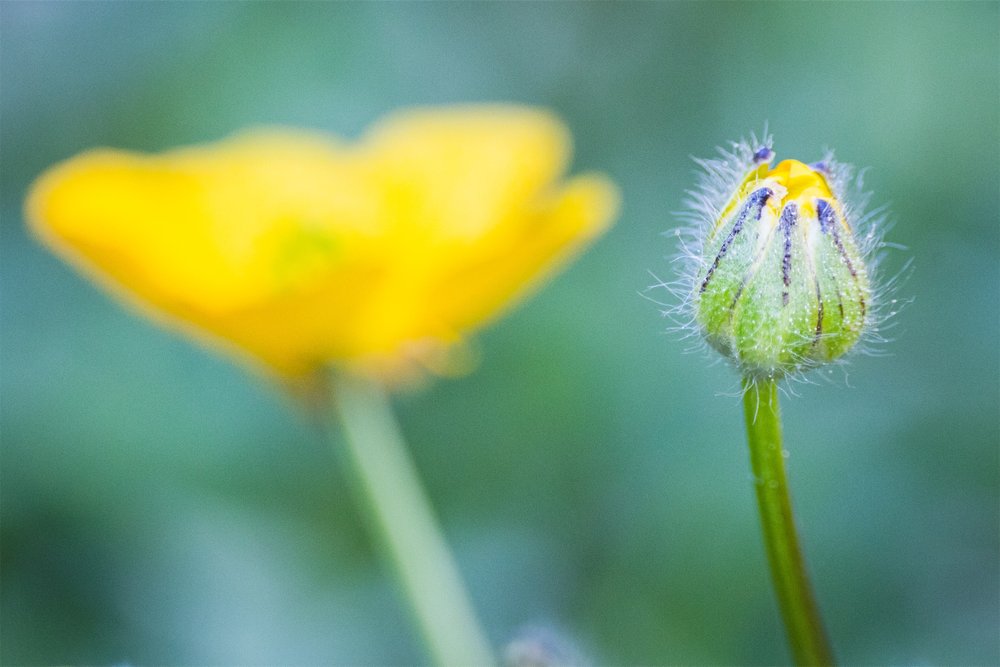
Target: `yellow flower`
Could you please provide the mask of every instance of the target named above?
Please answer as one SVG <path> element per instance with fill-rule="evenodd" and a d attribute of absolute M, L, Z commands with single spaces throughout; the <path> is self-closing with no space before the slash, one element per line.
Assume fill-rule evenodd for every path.
<path fill-rule="evenodd" d="M 380 121 L 355 145 L 321 134 L 290 130 L 258 130 L 214 144 L 149 155 L 102 149 L 86 152 L 52 168 L 35 182 L 27 203 L 27 216 L 36 233 L 55 251 L 151 314 L 241 350 L 285 377 L 300 376 L 332 363 L 370 374 L 394 373 L 413 363 L 433 366 L 468 335 L 518 300 L 532 286 L 610 226 L 617 209 L 617 189 L 601 175 L 583 175 L 560 183 L 570 155 L 570 139 L 563 125 L 548 112 L 510 105 L 407 110 Z"/>

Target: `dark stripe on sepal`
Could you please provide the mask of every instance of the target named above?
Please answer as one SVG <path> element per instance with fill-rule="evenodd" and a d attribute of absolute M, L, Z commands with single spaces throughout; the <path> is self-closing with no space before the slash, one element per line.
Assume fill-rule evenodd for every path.
<path fill-rule="evenodd" d="M 858 278 L 856 270 L 847 252 L 839 233 L 837 215 L 832 206 L 826 201 L 822 199 L 816 199 L 817 213 L 821 231 L 825 234 L 830 234 L 841 257 L 852 278 L 857 282 Z M 866 315 L 866 303 L 863 295 L 858 299 L 862 317 Z"/>
<path fill-rule="evenodd" d="M 815 278 L 815 286 L 818 305 L 817 318 L 815 332 L 814 345 L 817 343 L 822 335 L 823 331 L 824 304 L 818 277 Z"/>
<path fill-rule="evenodd" d="M 853 278 L 857 279 L 857 274 L 854 266 L 846 251 L 839 233 L 836 213 L 832 206 L 824 200 L 820 199 L 817 202 L 817 214 L 822 232 L 830 234 L 832 237 L 841 257 Z"/>
<path fill-rule="evenodd" d="M 699 293 L 704 293 L 721 260 L 725 256 L 736 237 L 742 230 L 749 214 L 753 211 L 754 219 L 759 221 L 763 207 L 769 197 L 773 194 L 769 188 L 760 188 L 752 193 L 747 199 L 740 211 L 737 219 L 732 229 L 727 237 L 723 242 L 699 289 Z"/>
<path fill-rule="evenodd" d="M 787 306 L 789 299 L 789 293 L 788 289 L 791 282 L 791 267 L 792 259 L 791 255 L 792 245 L 792 230 L 797 222 L 797 207 L 794 203 L 790 203 L 783 209 L 779 223 L 779 228 L 782 232 L 784 242 L 782 264 L 782 276 L 784 287 L 782 294 L 782 302 L 783 306 Z"/>

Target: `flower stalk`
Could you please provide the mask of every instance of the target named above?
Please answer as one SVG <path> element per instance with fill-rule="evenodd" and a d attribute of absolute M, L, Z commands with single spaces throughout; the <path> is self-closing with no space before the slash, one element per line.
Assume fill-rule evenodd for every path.
<path fill-rule="evenodd" d="M 834 660 L 808 578 L 794 523 L 788 484 L 785 471 L 777 383 L 772 379 L 745 379 L 743 399 L 752 466 L 765 546 L 775 590 L 795 665 L 834 665 Z"/>
<path fill-rule="evenodd" d="M 477 666 L 494 664 L 489 644 L 478 622 L 454 560 L 447 546 L 392 412 L 388 397 L 375 382 L 335 372 L 332 378 L 332 396 L 330 433 L 335 445 L 343 447 L 357 480 L 358 494 L 372 527 L 393 567 L 427 649 L 436 664 Z"/>

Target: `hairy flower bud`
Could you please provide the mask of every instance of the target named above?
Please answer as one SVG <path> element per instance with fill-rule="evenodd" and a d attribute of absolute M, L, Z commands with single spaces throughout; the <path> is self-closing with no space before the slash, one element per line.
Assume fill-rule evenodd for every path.
<path fill-rule="evenodd" d="M 809 166 L 796 160 L 785 160 L 772 168 L 773 151 L 768 146 L 744 153 L 749 157 L 742 180 L 704 234 L 692 295 L 694 318 L 710 345 L 733 360 L 746 376 L 774 378 L 836 360 L 856 344 L 868 320 L 870 289 L 865 265 L 832 174 L 829 161 Z"/>

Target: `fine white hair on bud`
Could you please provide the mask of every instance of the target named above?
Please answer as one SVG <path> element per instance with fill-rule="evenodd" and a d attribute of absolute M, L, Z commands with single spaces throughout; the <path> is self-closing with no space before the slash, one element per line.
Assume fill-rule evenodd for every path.
<path fill-rule="evenodd" d="M 684 210 L 677 215 L 685 225 L 676 231 L 680 246 L 680 270 L 673 280 L 656 284 L 653 288 L 667 288 L 676 300 L 664 310 L 684 333 L 721 353 L 749 381 L 801 376 L 808 370 L 843 359 L 849 351 L 884 340 L 885 320 L 896 313 L 896 300 L 885 298 L 895 280 L 880 283 L 876 274 L 882 248 L 883 209 L 867 212 L 868 196 L 863 190 L 862 175 L 827 152 L 821 160 L 809 164 L 793 159 L 776 160 L 772 137 L 767 134 L 737 142 L 714 159 L 695 159 L 701 170 L 696 188 L 689 191 Z"/>

